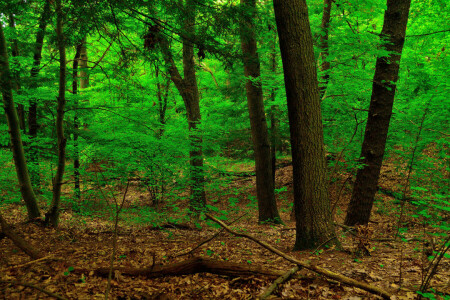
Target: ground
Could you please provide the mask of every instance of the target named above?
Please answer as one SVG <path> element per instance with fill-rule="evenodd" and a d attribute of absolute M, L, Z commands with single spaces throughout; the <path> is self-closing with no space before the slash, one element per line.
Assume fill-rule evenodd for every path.
<path fill-rule="evenodd" d="M 391 196 L 379 192 L 369 225 L 348 233 L 344 227 L 337 225 L 336 231 L 344 249 L 321 249 L 317 251 L 292 252 L 295 236 L 295 223 L 289 220 L 292 200 L 292 166 L 287 166 L 277 170 L 277 183 L 280 213 L 285 225 L 258 224 L 256 209 L 245 195 L 254 193 L 255 177 L 237 177 L 232 183 L 243 194 L 231 195 L 239 201 L 223 197 L 214 203 L 218 210 L 228 210 L 227 223 L 237 219 L 232 225 L 234 229 L 257 237 L 296 258 L 381 288 L 393 294 L 396 299 L 415 299 L 425 270 L 429 263 L 426 256 L 439 246 L 431 236 L 422 234 L 435 229 L 425 228 L 414 219 L 406 217 L 404 227 L 409 228 L 402 238 L 394 239 L 398 222 L 399 206 Z M 32 284 L 58 294 L 67 299 L 103 299 L 108 280 L 94 275 L 95 268 L 109 266 L 113 242 L 113 223 L 111 219 L 82 216 L 66 209 L 61 216 L 61 226 L 57 229 L 45 228 L 38 224 L 24 222 L 26 215 L 22 206 L 12 204 L 1 208 L 3 215 L 19 234 L 47 257 L 42 260 L 33 262 L 7 238 L 0 239 L 0 299 L 46 299 L 50 297 L 33 288 L 18 285 L 17 282 Z M 115 267 L 143 268 L 186 260 L 191 256 L 202 257 L 264 267 L 271 270 L 289 271 L 294 265 L 245 238 L 238 238 L 224 232 L 192 252 L 188 253 L 202 241 L 215 235 L 220 229 L 202 220 L 195 222 L 185 222 L 182 227 L 166 222 L 164 227 L 156 228 L 154 223 L 132 223 L 133 215 L 126 211 L 119 222 L 117 251 Z M 157 278 L 133 277 L 116 271 L 111 282 L 110 299 L 254 299 L 275 280 L 264 276 L 234 277 L 205 273 Z M 350 287 L 303 269 L 297 275 L 274 292 L 271 299 L 375 299 L 379 297 L 359 289 Z M 330 199 L 335 212 L 335 222 L 342 225 L 350 195 L 350 181 L 345 173 L 341 173 L 330 185 Z M 443 259 L 430 285 L 439 292 L 450 294 L 450 259 Z M 397 176 L 391 167 L 384 165 L 380 183 L 382 190 L 395 190 Z M 131 185 L 127 198 L 134 205 L 139 196 Z"/>

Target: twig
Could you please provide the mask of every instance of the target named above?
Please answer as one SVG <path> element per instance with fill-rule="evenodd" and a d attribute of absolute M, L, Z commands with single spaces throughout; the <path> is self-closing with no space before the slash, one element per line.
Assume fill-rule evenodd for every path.
<path fill-rule="evenodd" d="M 67 299 L 57 294 L 44 289 L 38 286 L 32 284 L 16 281 L 14 281 L 0 280 L 0 283 L 15 285 L 18 285 L 35 289 L 50 296 L 60 300 L 65 300 Z"/>
<path fill-rule="evenodd" d="M 0 270 L 2 272 L 9 270 L 11 270 L 21 268 L 32 264 L 46 260 L 63 260 L 60 258 L 56 258 L 52 256 L 54 255 L 51 255 L 47 256 L 34 260 L 28 262 L 23 264 L 13 266 Z"/>
<path fill-rule="evenodd" d="M 276 289 L 279 285 L 289 280 L 300 268 L 297 264 L 295 267 L 291 269 L 281 276 L 274 281 L 259 297 L 260 300 L 263 300 L 268 298 Z"/>
<path fill-rule="evenodd" d="M 217 223 L 230 233 L 238 237 L 244 237 L 251 240 L 270 251 L 280 256 L 289 261 L 307 269 L 313 271 L 317 273 L 333 279 L 345 284 L 359 288 L 378 295 L 386 299 L 390 299 L 391 294 L 384 290 L 350 278 L 345 276 L 311 264 L 297 259 L 277 249 L 270 245 L 265 242 L 261 241 L 254 237 L 250 235 L 242 233 L 239 233 L 233 230 L 224 223 L 223 222 L 208 214 L 206 214 L 207 218 L 208 218 Z"/>

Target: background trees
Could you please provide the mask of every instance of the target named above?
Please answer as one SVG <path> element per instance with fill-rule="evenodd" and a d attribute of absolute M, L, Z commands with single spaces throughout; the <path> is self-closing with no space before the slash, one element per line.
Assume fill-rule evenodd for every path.
<path fill-rule="evenodd" d="M 20 78 L 21 91 L 12 91 L 14 101 L 30 113 L 22 133 L 30 170 L 37 170 L 34 188 L 42 181 L 37 205 L 46 210 L 54 197 L 51 186 L 58 167 L 58 149 L 56 121 L 63 121 L 67 145 L 65 175 L 60 178 L 62 207 L 86 214 L 106 214 L 103 209 L 129 178 L 138 183 L 147 218 L 189 210 L 184 200 L 192 199 L 190 211 L 197 206 L 220 211 L 216 206 L 225 201 L 231 211 L 241 202 L 265 212 L 263 202 L 271 205 L 260 221 L 277 218 L 276 209 L 292 191 L 276 177 L 273 184 L 268 175 L 278 168 L 268 156 L 267 127 L 277 128 L 272 148 L 282 164 L 291 161 L 291 152 L 303 158 L 293 160 L 294 172 L 314 171 L 315 175 L 295 175 L 296 194 L 305 202 L 298 207 L 304 227 L 308 223 L 326 224 L 323 235 L 307 247 L 331 237 L 329 221 L 312 221 L 311 216 L 331 220 L 330 210 L 345 204 L 332 188 L 328 202 L 326 176 L 334 186 L 347 188 L 355 174 L 365 172 L 368 161 L 359 159 L 363 142 L 376 140 L 365 136 L 363 128 L 370 128 L 373 115 L 370 105 L 374 86 L 382 79 L 373 81 L 375 68 L 385 71 L 399 67 L 389 132 L 386 122 L 378 132 L 386 137 L 386 147 L 379 142 L 376 166 L 383 170 L 380 153 L 385 152 L 384 160 L 400 169 L 409 160 L 414 147 L 417 154 L 410 177 L 400 179 L 401 185 L 410 187 L 407 197 L 425 198 L 437 208 L 440 204 L 438 195 L 444 195 L 448 178 L 444 167 L 436 167 L 448 154 L 448 114 L 444 80 L 448 63 L 446 45 L 448 32 L 434 26 L 445 10 L 419 2 L 412 4 L 410 21 L 402 54 L 402 65 L 396 66 L 398 48 L 379 37 L 386 8 L 383 1 L 337 1 L 331 5 L 329 1 L 311 1 L 307 12 L 302 4 L 302 23 L 295 23 L 292 30 L 311 27 L 311 37 L 298 36 L 305 41 L 283 55 L 300 50 L 302 72 L 298 74 L 280 72 L 281 59 L 271 2 L 267 1 L 251 1 L 252 11 L 232 1 L 225 3 L 206 2 L 154 1 L 152 8 L 139 0 L 130 5 L 117 1 L 101 1 L 94 6 L 81 0 L 63 4 L 67 74 L 80 73 L 83 95 L 75 93 L 78 87 L 68 85 L 63 120 L 57 110 L 58 39 L 53 29 L 57 20 L 53 2 L 41 0 L 29 5 L 1 6 L 3 24 L 12 21 L 14 26 L 4 27 L 11 70 L 15 78 Z M 11 154 L 6 147 L 15 145 L 7 138 L 8 122 L 3 117 L 0 121 L 1 165 L 1 189 L 7 202 L 18 202 L 20 188 L 10 189 L 18 183 L 9 173 L 15 168 Z M 252 175 L 257 164 L 256 173 L 265 173 L 256 191 L 242 191 L 232 188 L 236 173 L 243 177 Z M 285 80 L 300 93 L 291 97 L 300 103 L 297 113 L 289 112 L 286 102 Z M 374 199 L 376 210 L 381 197 L 372 179 L 369 199 Z M 250 111 L 259 113 L 252 119 L 246 100 L 246 86 L 255 98 Z M 311 199 L 319 199 L 320 213 L 307 208 Z M 393 100 L 393 87 L 383 81 L 383 88 Z M 78 68 L 73 63 L 77 49 L 81 51 Z M 316 93 L 317 78 L 327 86 Z M 375 61 L 387 58 L 394 63 L 383 65 Z M 299 77 L 304 78 L 305 86 L 296 86 Z M 118 186 L 107 194 L 101 188 Z M 417 129 L 426 110 L 422 131 Z M 85 57 L 82 44 L 88 48 L 89 60 Z M 405 30 L 403 25 L 393 24 L 395 30 Z M 73 187 L 82 191 L 73 199 Z M 427 9 L 433 10 L 434 14 L 418 14 Z M 324 155 L 328 158 L 329 168 L 325 170 Z M 368 220 L 370 209 L 366 208 L 364 222 Z M 252 135 L 259 140 L 253 148 Z M 320 143 L 323 122 L 323 148 Z M 309 229 L 305 228 L 299 232 L 306 235 Z M 83 84 L 89 76 L 89 88 Z M 250 125 L 249 119 L 255 120 L 255 126 Z M 446 9 L 447 3 L 438 3 Z"/>

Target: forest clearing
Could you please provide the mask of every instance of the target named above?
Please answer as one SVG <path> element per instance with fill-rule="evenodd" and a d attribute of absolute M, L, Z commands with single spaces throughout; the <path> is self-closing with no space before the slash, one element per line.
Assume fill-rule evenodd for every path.
<path fill-rule="evenodd" d="M 4 112 L 0 117 L 0 299 L 427 299 L 450 299 L 450 103 L 448 95 L 448 1 L 402 0 L 174 0 L 152 1 L 94 0 L 13 0 L 0 2 L 0 88 Z"/>

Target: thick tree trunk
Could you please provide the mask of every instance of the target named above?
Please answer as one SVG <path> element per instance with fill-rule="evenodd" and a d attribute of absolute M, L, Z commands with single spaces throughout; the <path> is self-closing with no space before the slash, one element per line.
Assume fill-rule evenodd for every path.
<path fill-rule="evenodd" d="M 39 73 L 42 56 L 43 41 L 44 41 L 46 27 L 49 19 L 50 19 L 50 0 L 45 0 L 43 11 L 40 18 L 38 30 L 36 36 L 33 58 L 33 65 L 31 71 L 31 88 L 35 88 L 38 86 L 37 77 Z M 27 154 L 29 162 L 31 179 L 34 186 L 37 190 L 40 185 L 39 164 L 37 147 L 30 147 Z M 31 99 L 28 114 L 28 133 L 31 140 L 32 145 L 34 140 L 37 138 L 38 127 L 37 118 L 37 104 L 36 99 Z"/>
<path fill-rule="evenodd" d="M 264 222 L 268 221 L 277 223 L 281 222 L 276 203 L 274 189 L 274 184 L 272 170 L 271 152 L 269 140 L 267 122 L 265 116 L 262 87 L 259 81 L 260 73 L 260 63 L 257 51 L 257 46 L 253 20 L 255 16 L 256 8 L 256 0 L 241 0 L 241 4 L 249 14 L 247 19 L 242 21 L 240 30 L 240 34 L 245 76 L 248 78 L 246 82 L 246 90 L 252 137 L 254 149 L 254 153 L 256 169 L 256 186 L 259 214 L 259 221 Z"/>
<path fill-rule="evenodd" d="M 46 214 L 46 224 L 50 224 L 54 227 L 58 226 L 61 195 L 61 189 L 65 166 L 65 159 L 66 139 L 64 135 L 64 110 L 66 101 L 65 97 L 66 81 L 66 60 L 65 45 L 63 33 L 63 14 L 61 0 L 56 0 L 57 25 L 56 28 L 58 47 L 60 56 L 59 61 L 59 88 L 56 121 L 56 129 L 58 149 L 58 160 L 56 173 L 53 179 L 53 196 L 51 205 L 49 210 Z"/>
<path fill-rule="evenodd" d="M 298 250 L 315 248 L 323 244 L 337 243 L 329 203 L 327 190 L 322 122 L 317 75 L 313 50 L 313 42 L 309 23 L 307 6 L 305 0 L 294 0 L 290 1 L 274 0 L 274 6 L 284 72 L 287 98 L 292 152 L 295 212 L 296 218 L 296 240 L 294 248 Z"/>
<path fill-rule="evenodd" d="M 331 14 L 332 0 L 324 0 L 324 4 L 323 11 L 321 26 L 320 47 L 321 50 L 319 58 L 320 63 L 319 68 L 322 73 L 321 79 L 322 81 L 320 87 L 319 86 L 320 92 L 321 99 L 325 93 L 328 84 L 329 78 L 328 70 L 330 69 L 330 64 L 327 60 L 329 53 L 329 46 L 328 42 L 329 30 L 329 26 Z"/>
<path fill-rule="evenodd" d="M 377 58 L 375 73 L 373 81 L 373 87 L 365 133 L 361 154 L 361 162 L 364 167 L 358 170 L 354 187 L 345 222 L 346 225 L 352 226 L 358 224 L 367 224 L 369 220 L 377 187 L 381 167 L 383 159 L 396 88 L 396 81 L 398 80 L 399 66 L 403 46 L 405 38 L 406 28 L 411 0 L 388 0 L 384 18 L 384 22 L 381 36 L 388 40 L 384 48 L 392 54 L 389 57 L 385 56 Z"/>
<path fill-rule="evenodd" d="M 40 217 L 40 212 L 37 203 L 36 197 L 34 193 L 29 175 L 21 137 L 19 122 L 12 94 L 11 76 L 7 52 L 6 42 L 2 27 L 0 24 L 0 87 L 2 95 L 4 107 L 8 125 L 14 161 L 16 170 L 21 193 L 27 208 L 28 214 L 28 218 L 32 219 Z"/>

